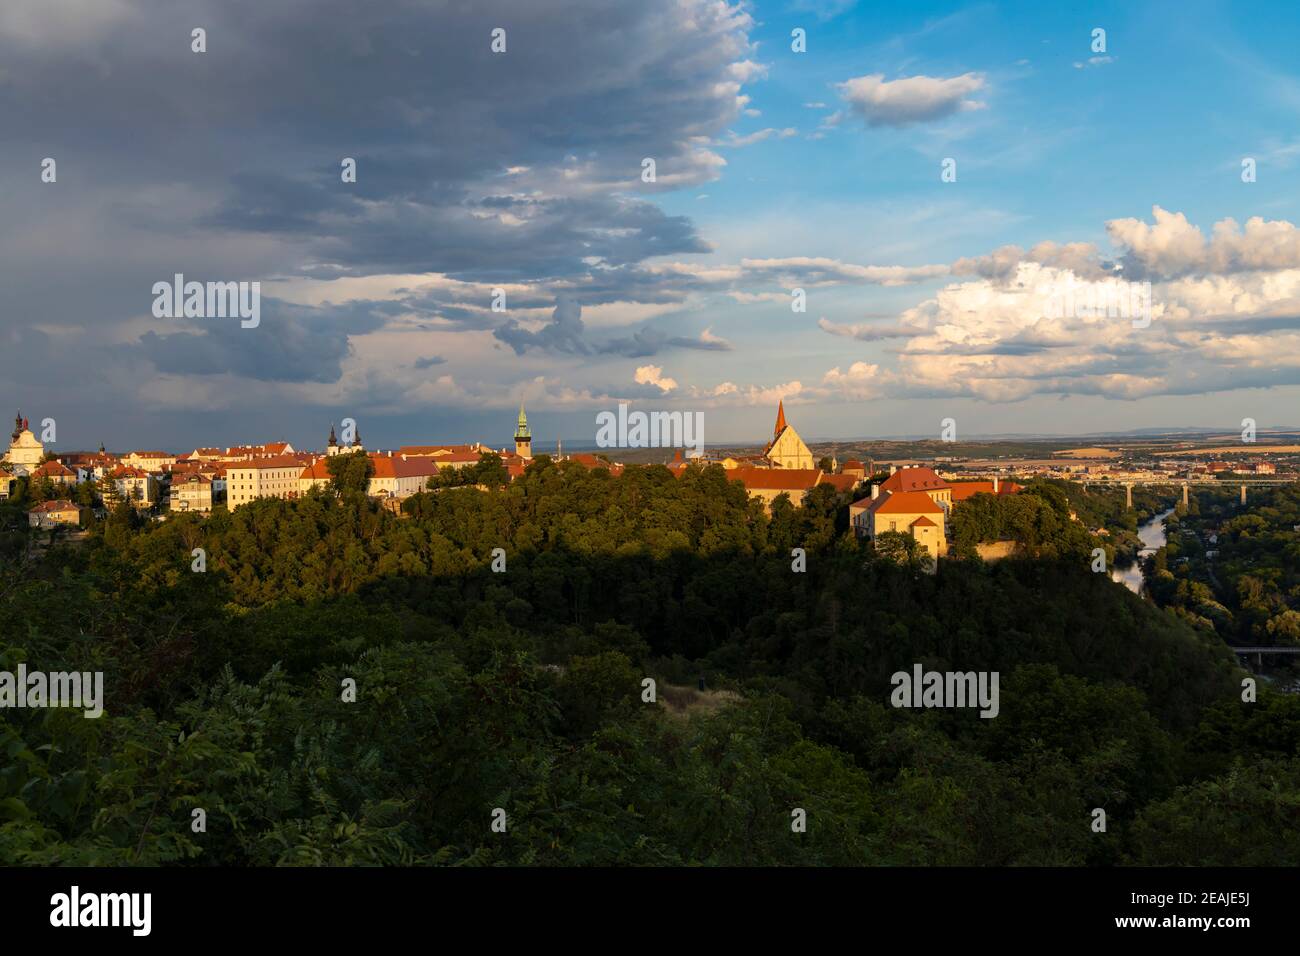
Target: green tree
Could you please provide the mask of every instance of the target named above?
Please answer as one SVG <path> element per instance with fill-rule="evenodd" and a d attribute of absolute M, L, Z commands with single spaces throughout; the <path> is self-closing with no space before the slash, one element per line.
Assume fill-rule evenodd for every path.
<path fill-rule="evenodd" d="M 375 470 L 373 461 L 363 449 L 352 452 L 326 457 L 326 467 L 330 475 L 330 488 L 337 494 L 353 493 L 366 494 L 369 489 L 369 484 Z"/>

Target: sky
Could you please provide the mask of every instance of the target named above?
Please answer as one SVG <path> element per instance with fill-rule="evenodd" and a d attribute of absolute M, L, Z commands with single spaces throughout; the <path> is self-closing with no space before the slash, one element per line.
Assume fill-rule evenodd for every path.
<path fill-rule="evenodd" d="M 56 419 L 59 448 L 170 448 L 281 440 L 322 448 L 331 423 L 354 418 L 367 446 L 508 439 L 523 401 L 538 450 L 595 440 L 597 413 L 618 407 L 703 413 L 706 443 L 760 442 L 770 436 L 778 400 L 805 439 L 938 435 L 949 418 L 959 437 L 1014 433 L 1082 434 L 1163 426 L 1296 425 L 1300 410 L 1300 5 L 1198 3 L 874 3 L 845 0 L 513 0 L 4 0 L 0 19 L 0 400 L 32 420 Z M 197 282 L 260 282 L 260 319 L 156 316 L 154 286 L 178 274 Z M 1118 291 L 1143 307 L 1133 317 L 1075 307 Z"/>

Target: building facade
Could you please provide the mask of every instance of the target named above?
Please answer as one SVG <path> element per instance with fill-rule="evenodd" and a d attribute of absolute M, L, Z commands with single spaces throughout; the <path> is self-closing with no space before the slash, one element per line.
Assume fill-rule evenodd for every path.
<path fill-rule="evenodd" d="M 272 497 L 288 499 L 300 497 L 300 479 L 306 463 L 298 457 L 287 455 L 268 458 L 254 459 L 230 463 L 227 468 L 226 477 L 227 503 L 231 511 L 257 498 Z"/>
<path fill-rule="evenodd" d="M 782 401 L 779 403 L 773 438 L 764 450 L 764 457 L 772 468 L 811 470 L 816 467 L 811 451 L 794 428 L 786 422 Z"/>

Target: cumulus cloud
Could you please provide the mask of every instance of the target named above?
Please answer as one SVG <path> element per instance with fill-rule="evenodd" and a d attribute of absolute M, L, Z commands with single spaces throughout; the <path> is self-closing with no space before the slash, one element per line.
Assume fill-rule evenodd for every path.
<path fill-rule="evenodd" d="M 1189 222 L 1184 214 L 1170 212 L 1157 205 L 1153 207 L 1153 222 L 1149 224 L 1134 217 L 1107 221 L 1107 230 L 1113 243 L 1125 250 L 1123 261 L 1126 273 L 1136 276 L 1175 277 L 1196 273 L 1230 274 L 1235 272 L 1300 268 L 1300 231 L 1290 222 L 1265 220 L 1261 217 L 1251 217 L 1243 228 L 1232 218 L 1217 221 L 1208 242 L 1199 228 Z"/>
<path fill-rule="evenodd" d="M 836 86 L 850 113 L 864 120 L 868 125 L 901 127 L 940 119 L 958 112 L 982 109 L 987 104 L 971 97 L 987 88 L 982 74 L 972 72 L 948 78 L 921 75 L 888 81 L 879 73 L 852 78 Z"/>
<path fill-rule="evenodd" d="M 849 366 L 848 371 L 842 372 L 838 366 L 829 370 L 823 377 L 823 385 L 832 392 L 836 398 L 852 401 L 878 398 L 882 395 L 884 382 L 878 365 L 859 361 Z"/>
<path fill-rule="evenodd" d="M 650 365 L 638 367 L 635 372 L 634 381 L 639 384 L 647 384 L 655 386 L 665 393 L 671 392 L 678 387 L 678 383 L 672 378 L 663 376 L 661 367 Z"/>
<path fill-rule="evenodd" d="M 1018 246 L 1008 245 L 982 256 L 957 259 L 950 268 L 953 274 L 959 276 L 976 276 L 1003 280 L 1016 274 L 1020 262 L 1034 262 L 1066 269 L 1081 277 L 1098 279 L 1111 270 L 1109 264 L 1101 262 L 1096 245 L 1083 242 L 1061 244 L 1045 241 L 1035 245 L 1027 252 Z"/>

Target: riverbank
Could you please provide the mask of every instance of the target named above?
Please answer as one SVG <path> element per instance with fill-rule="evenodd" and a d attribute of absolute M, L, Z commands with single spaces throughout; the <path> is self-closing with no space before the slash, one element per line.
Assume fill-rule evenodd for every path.
<path fill-rule="evenodd" d="M 1165 545 L 1167 538 L 1164 523 L 1168 516 L 1174 513 L 1175 509 L 1170 508 L 1153 517 L 1138 527 L 1138 536 L 1142 543 L 1135 560 L 1127 566 L 1111 568 L 1111 579 L 1123 584 L 1135 593 L 1141 595 L 1144 588 L 1143 561 L 1154 554 Z"/>

